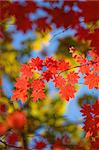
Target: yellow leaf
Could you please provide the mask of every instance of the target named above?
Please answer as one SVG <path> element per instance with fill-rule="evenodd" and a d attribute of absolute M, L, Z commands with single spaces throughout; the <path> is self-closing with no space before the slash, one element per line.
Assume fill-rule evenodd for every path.
<path fill-rule="evenodd" d="M 46 31 L 43 35 L 37 32 L 36 33 L 36 37 L 37 37 L 35 41 L 31 44 L 31 48 L 34 50 L 38 51 L 42 50 L 43 46 L 45 46 L 49 45 L 49 41 L 51 38 L 51 37 L 50 33 L 46 33 Z"/>

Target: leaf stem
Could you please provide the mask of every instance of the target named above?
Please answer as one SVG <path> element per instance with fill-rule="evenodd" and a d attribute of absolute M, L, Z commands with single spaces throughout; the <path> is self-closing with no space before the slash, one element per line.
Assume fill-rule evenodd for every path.
<path fill-rule="evenodd" d="M 90 63 L 86 63 L 86 64 L 75 66 L 66 70 L 60 72 L 59 74 L 63 73 L 63 72 L 71 70 L 77 68 L 88 65 L 90 65 Z M 91 62 L 94 64 L 99 63 L 99 61 L 95 61 L 97 62 Z"/>

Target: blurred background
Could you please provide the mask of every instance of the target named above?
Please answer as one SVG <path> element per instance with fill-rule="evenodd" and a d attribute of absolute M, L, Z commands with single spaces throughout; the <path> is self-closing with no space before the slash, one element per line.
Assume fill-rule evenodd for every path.
<path fill-rule="evenodd" d="M 57 0 L 53 1 L 47 0 L 0 0 L 0 107 L 0 122 L 4 121 L 4 117 L 14 111 L 11 100 L 12 92 L 16 79 L 19 75 L 21 64 L 26 63 L 32 58 L 36 58 L 38 56 L 43 59 L 47 56 L 53 56 L 59 59 L 63 58 L 69 61 L 73 67 L 79 65 L 73 61 L 70 53 L 69 52 L 69 47 L 74 46 L 78 51 L 78 52 L 87 56 L 87 52 L 93 48 L 91 47 L 95 47 L 98 55 L 99 43 L 99 1 L 71 1 Z M 72 145 L 85 145 L 85 143 L 89 143 L 84 139 L 85 134 L 82 128 L 82 117 L 80 111 L 80 107 L 84 104 L 93 104 L 98 98 L 98 91 L 95 89 L 89 90 L 88 87 L 83 84 L 83 77 L 84 76 L 80 75 L 79 83 L 76 88 L 78 89 L 74 99 L 70 99 L 69 102 L 62 100 L 59 96 L 57 91 L 54 87 L 53 83 L 51 81 L 47 86 L 46 99 L 43 101 L 34 102 L 30 102 L 29 108 L 28 129 L 28 137 L 30 148 L 35 149 L 40 149 L 37 147 L 37 141 L 41 141 L 38 145 L 47 150 L 51 149 L 51 145 L 61 145 L 61 142 L 63 142 L 65 146 L 68 140 L 68 149 L 72 149 Z M 14 106 L 17 110 L 24 104 L 20 101 L 14 101 Z M 41 143 L 48 143 L 45 147 Z M 86 148 L 89 146 L 86 144 Z"/>

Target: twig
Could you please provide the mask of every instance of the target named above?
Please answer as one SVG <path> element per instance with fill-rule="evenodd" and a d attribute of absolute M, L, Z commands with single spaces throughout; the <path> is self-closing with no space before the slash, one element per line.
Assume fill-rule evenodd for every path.
<path fill-rule="evenodd" d="M 63 33 L 72 27 L 73 26 L 69 26 L 67 27 L 63 30 L 53 35 L 53 36 L 50 40 L 49 42 L 51 42 L 54 38 Z"/>
<path fill-rule="evenodd" d="M 77 68 L 88 65 L 90 65 L 90 63 L 86 63 L 86 64 L 75 66 L 73 67 L 60 72 L 59 74 L 60 74 L 67 71 Z M 99 61 L 95 61 L 97 62 L 91 62 L 94 64 L 99 63 Z"/>
<path fill-rule="evenodd" d="M 72 25 L 71 25 L 67 27 L 61 31 L 53 35 L 51 39 L 50 38 L 50 42 L 56 37 L 61 34 L 68 30 L 69 29 L 73 27 Z M 84 21 L 83 20 L 78 23 L 83 23 Z"/>

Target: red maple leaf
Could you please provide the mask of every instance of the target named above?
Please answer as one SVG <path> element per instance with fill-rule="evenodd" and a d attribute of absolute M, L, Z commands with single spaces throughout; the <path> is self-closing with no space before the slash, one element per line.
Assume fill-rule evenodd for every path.
<path fill-rule="evenodd" d="M 58 75 L 58 77 L 57 75 L 53 81 L 55 84 L 56 89 L 57 88 L 61 88 L 65 86 L 66 84 L 66 80 L 60 75 Z"/>
<path fill-rule="evenodd" d="M 69 101 L 70 98 L 74 98 L 74 95 L 76 91 L 74 87 L 75 86 L 69 85 L 65 85 L 65 86 L 61 88 L 59 94 L 60 92 L 61 97 L 68 101 Z"/>
<path fill-rule="evenodd" d="M 40 79 L 36 79 L 32 81 L 34 82 L 31 83 L 31 88 L 33 88 L 33 90 L 37 90 L 44 89 L 45 86 L 43 81 Z"/>
<path fill-rule="evenodd" d="M 69 84 L 73 84 L 77 83 L 79 78 L 80 78 L 78 74 L 79 73 L 76 73 L 73 71 L 71 72 L 67 75 L 67 79 Z"/>
<path fill-rule="evenodd" d="M 88 104 L 84 105 L 81 110 L 82 114 L 84 117 L 84 127 L 83 128 L 86 132 L 87 133 L 91 136 L 95 137 L 98 133 L 99 131 L 99 100 L 97 100 L 95 104 L 92 105 L 92 107 Z"/>
<path fill-rule="evenodd" d="M 16 25 L 18 31 L 19 30 L 20 30 L 24 32 L 24 34 L 27 30 L 32 29 L 32 22 L 28 17 L 24 16 L 20 16 L 20 18 L 16 19 L 15 24 L 16 22 L 17 27 Z"/>
<path fill-rule="evenodd" d="M 53 75 L 51 71 L 48 70 L 42 73 L 42 78 L 45 79 L 48 83 L 49 80 L 53 78 Z"/>
<path fill-rule="evenodd" d="M 31 78 L 33 77 L 33 73 L 29 65 L 25 64 L 22 64 L 21 69 L 20 68 L 21 75 L 22 77 Z"/>
<path fill-rule="evenodd" d="M 16 79 L 17 81 L 15 84 L 16 89 L 25 90 L 29 89 L 30 88 L 29 83 L 27 79 L 23 77 L 18 78 Z"/>
<path fill-rule="evenodd" d="M 13 94 L 11 98 L 13 100 L 22 100 L 24 103 L 26 101 L 28 97 L 27 92 L 27 90 L 21 90 L 15 89 L 17 90 L 13 90 Z"/>
<path fill-rule="evenodd" d="M 70 63 L 64 60 L 63 60 L 59 62 L 58 65 L 58 70 L 63 71 L 68 70 L 70 68 L 69 64 Z"/>
<path fill-rule="evenodd" d="M 93 21 L 96 22 L 98 20 L 99 16 L 99 10 L 98 12 L 99 8 L 99 2 L 97 1 L 86 1 L 82 2 L 79 2 L 78 5 L 81 10 L 82 10 L 81 15 L 82 16 L 84 17 L 85 21 L 85 22 L 89 22 Z"/>
<path fill-rule="evenodd" d="M 35 70 L 37 69 L 38 70 L 42 70 L 43 64 L 43 60 L 42 60 L 38 57 L 34 58 L 33 57 L 29 63 L 30 67 Z"/>
<path fill-rule="evenodd" d="M 99 88 L 99 75 L 97 74 L 92 73 L 84 77 L 85 81 L 84 84 L 89 86 L 89 89 L 95 88 Z"/>
<path fill-rule="evenodd" d="M 33 101 L 35 101 L 35 103 L 38 99 L 42 99 L 41 100 L 45 98 L 44 90 L 43 90 L 45 86 L 43 81 L 40 79 L 36 79 L 35 81 L 34 79 L 31 85 L 32 90 L 33 88 L 32 93 L 31 97 L 32 96 L 33 97 Z"/>
<path fill-rule="evenodd" d="M 46 57 L 46 59 L 44 63 L 44 64 L 49 70 L 51 72 L 54 74 L 58 73 L 57 72 L 58 66 L 58 61 L 52 57 Z"/>
<path fill-rule="evenodd" d="M 14 91 L 13 89 L 13 94 L 12 98 L 13 100 L 20 99 L 24 101 L 26 101 L 27 97 L 28 97 L 27 92 L 27 91 L 30 87 L 30 85 L 27 79 L 23 77 L 19 77 L 21 78 L 18 78 L 16 84 L 15 85 L 16 89 Z"/>
<path fill-rule="evenodd" d="M 44 18 L 39 18 L 32 23 L 35 23 L 36 25 L 38 30 L 45 32 L 47 30 L 51 30 L 51 26 L 48 22 L 47 24 L 47 17 L 42 17 Z"/>
<path fill-rule="evenodd" d="M 32 91 L 32 95 L 31 96 L 33 97 L 33 101 L 36 102 L 38 99 L 43 100 L 45 97 L 44 91 L 41 89 L 39 90 L 34 90 Z"/>
<path fill-rule="evenodd" d="M 81 72 L 83 74 L 89 74 L 90 72 L 90 66 L 88 65 L 84 65 L 86 66 L 82 66 L 79 68 L 79 72 Z"/>
<path fill-rule="evenodd" d="M 14 16 L 15 18 L 15 24 L 17 28 L 17 30 L 21 30 L 21 31 L 25 32 L 30 29 L 32 29 L 32 21 L 30 19 L 28 14 L 32 12 L 35 12 L 38 7 L 37 6 L 35 2 L 29 1 L 25 2 L 25 5 L 23 5 L 17 1 L 18 2 L 15 2 L 11 3 L 9 10 L 10 8 L 10 16 Z"/>

